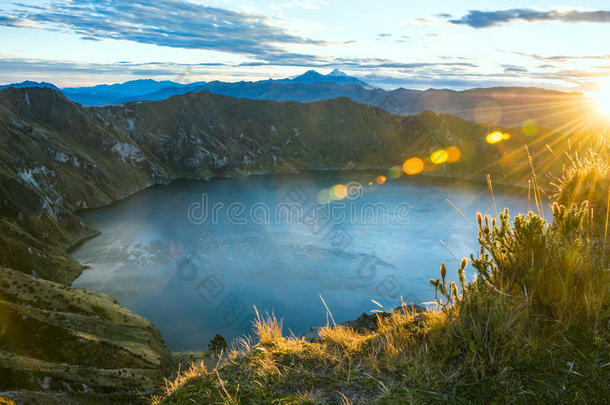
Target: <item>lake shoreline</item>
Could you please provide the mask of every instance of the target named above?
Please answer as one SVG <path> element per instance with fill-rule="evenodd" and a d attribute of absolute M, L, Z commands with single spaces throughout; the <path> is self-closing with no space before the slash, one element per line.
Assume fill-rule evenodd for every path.
<path fill-rule="evenodd" d="M 371 172 L 380 172 L 379 174 L 387 173 L 391 168 L 377 167 L 330 168 L 312 167 L 307 167 L 301 170 L 271 171 L 266 171 L 250 172 L 245 176 L 239 173 L 233 173 L 222 175 L 206 175 L 199 177 L 176 177 L 163 182 L 155 183 L 150 182 L 146 186 L 138 188 L 121 196 L 121 198 L 97 205 L 77 210 L 72 213 L 82 220 L 79 214 L 92 210 L 110 207 L 123 201 L 135 195 L 155 187 L 165 187 L 181 181 L 206 182 L 213 180 L 223 179 L 228 180 L 246 177 L 268 176 L 275 175 L 298 175 L 309 172 L 314 172 L 328 173 L 332 172 L 343 173 L 356 172 L 354 173 Z M 409 176 L 403 173 L 399 179 L 410 178 L 416 179 L 422 177 L 427 177 L 446 180 L 458 180 L 487 185 L 487 179 L 480 176 L 463 173 L 441 173 L 427 172 L 412 176 Z M 69 255 L 84 243 L 101 235 L 100 231 L 86 223 L 85 224 L 91 232 L 76 240 L 65 248 L 64 252 Z M 528 190 L 528 185 L 497 181 L 492 180 L 492 187 L 495 185 L 522 190 Z M 69 283 L 70 287 L 73 283 L 88 267 L 79 262 L 82 267 L 80 273 L 73 275 L 73 280 Z"/>
<path fill-rule="evenodd" d="M 451 260 L 445 248 L 438 244 L 438 239 L 445 239 L 438 221 L 441 216 L 445 225 L 455 229 L 454 237 L 458 238 L 466 232 L 469 240 L 472 229 L 446 202 L 447 197 L 474 221 L 475 208 L 485 210 L 490 208 L 489 194 L 483 182 L 437 176 L 419 176 L 389 180 L 383 185 L 369 185 L 382 171 L 377 169 L 323 170 L 312 169 L 294 173 L 244 176 L 239 180 L 225 176 L 219 176 L 202 181 L 190 179 L 179 179 L 162 187 L 151 187 L 151 193 L 132 197 L 117 209 L 103 210 L 82 217 L 92 226 L 102 230 L 106 236 L 72 256 L 76 260 L 91 266 L 93 273 L 81 278 L 71 286 L 101 291 L 115 297 L 123 304 L 171 331 L 163 321 L 168 317 L 147 304 L 148 300 L 133 296 L 133 285 L 155 285 L 159 292 L 177 305 L 171 294 L 180 291 L 190 294 L 205 275 L 215 274 L 222 278 L 224 285 L 242 293 L 249 288 L 256 292 L 243 295 L 248 308 L 262 305 L 260 297 L 269 295 L 265 287 L 245 286 L 239 281 L 247 278 L 247 266 L 241 260 L 253 260 L 257 251 L 269 251 L 253 268 L 252 277 L 258 278 L 263 268 L 290 268 L 290 273 L 307 275 L 304 280 L 319 280 L 318 269 L 324 269 L 334 275 L 328 284 L 325 280 L 320 286 L 353 296 L 353 312 L 345 306 L 334 317 L 344 322 L 369 309 L 370 298 L 376 298 L 375 285 L 394 271 L 405 287 L 404 298 L 413 295 L 415 303 L 427 300 L 427 275 L 420 281 L 420 275 L 436 267 L 440 261 Z M 223 211 L 219 211 L 221 220 L 219 233 L 214 231 L 218 225 L 214 221 L 192 222 L 185 209 L 193 203 L 201 201 L 202 193 L 212 198 L 206 207 L 237 202 L 250 209 L 253 203 L 267 204 L 273 219 L 285 193 L 300 185 L 310 204 L 316 204 L 316 193 L 335 184 L 347 184 L 351 181 L 358 181 L 365 186 L 365 192 L 355 199 L 348 199 L 334 206 L 345 216 L 333 224 L 339 224 L 353 236 L 355 243 L 339 256 L 330 253 L 330 244 L 293 221 L 286 223 L 286 218 L 263 226 L 245 215 L 237 214 L 245 227 L 237 229 Z M 499 201 L 517 212 L 524 212 L 527 206 L 524 188 L 498 186 L 497 195 Z M 366 257 L 371 258 L 380 271 L 378 279 L 368 288 L 353 275 L 349 276 L 343 273 L 355 270 Z M 172 246 L 180 246 L 180 252 L 193 263 L 188 272 L 197 270 L 197 279 L 185 285 L 175 267 L 180 265 Z M 313 306 L 313 317 L 298 315 L 291 327 L 299 333 L 321 324 Z M 183 345 L 169 334 L 167 338 L 171 348 L 176 351 L 199 350 L 202 346 Z M 474 252 L 473 247 L 447 241 L 458 257 Z M 383 232 L 367 219 L 373 214 L 381 221 L 389 218 Z M 283 299 L 268 305 L 284 314 L 290 314 Z M 214 323 L 204 322 L 206 329 L 232 338 L 238 335 L 208 327 Z M 410 207 L 404 218 L 395 213 L 395 208 L 406 203 Z M 138 281 L 122 285 L 111 281 L 116 277 Z M 373 205 L 384 209 L 382 213 L 368 211 Z M 302 258 L 293 264 L 286 258 L 294 256 Z M 285 288 L 295 285 L 290 275 Z M 396 300 L 386 300 L 384 305 L 393 306 Z M 422 232 L 426 233 L 425 240 L 414 236 Z M 400 244 L 412 240 L 405 251 Z M 174 290 L 164 291 L 171 280 Z M 281 273 L 270 271 L 271 280 Z M 413 271 L 405 273 L 400 270 L 405 266 Z M 149 297 L 145 288 L 141 293 L 143 297 Z M 188 307 L 182 307 L 178 313 L 188 311 Z M 386 241 L 384 234 L 395 235 Z M 139 261 L 146 256 L 148 262 Z M 408 222 L 401 221 L 408 215 Z M 318 256 L 326 259 L 315 261 Z M 423 232 L 427 229 L 440 231 Z M 310 292 L 304 287 L 303 294 Z"/>

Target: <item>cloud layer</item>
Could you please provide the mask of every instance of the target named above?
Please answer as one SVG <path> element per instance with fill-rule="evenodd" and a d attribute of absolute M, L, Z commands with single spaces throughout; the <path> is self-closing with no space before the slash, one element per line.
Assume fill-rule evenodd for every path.
<path fill-rule="evenodd" d="M 214 50 L 247 55 L 265 59 L 276 59 L 289 58 L 295 56 L 285 53 L 281 46 L 291 44 L 308 44 L 323 45 L 324 42 L 300 37 L 274 25 L 272 20 L 268 17 L 205 6 L 182 0 L 132 0 L 128 1 L 108 0 L 102 2 L 90 0 L 65 0 L 52 2 L 47 8 L 21 4 L 13 10 L 4 12 L 5 16 L 0 18 L 0 25 L 11 26 L 30 26 L 44 29 L 63 30 L 77 34 L 89 39 L 111 38 L 179 48 Z"/>
<path fill-rule="evenodd" d="M 554 10 L 542 11 L 524 8 L 522 9 L 514 9 L 491 11 L 470 10 L 467 14 L 458 19 L 454 19 L 448 20 L 454 24 L 463 24 L 475 28 L 483 28 L 506 23 L 516 20 L 531 22 L 546 21 L 577 22 L 600 23 L 610 23 L 610 11 L 599 10 L 597 11 L 577 11 L 575 10 L 562 12 Z"/>
<path fill-rule="evenodd" d="M 570 49 L 552 48 L 557 56 L 520 53 L 515 50 L 498 50 L 491 40 L 489 52 L 509 53 L 513 55 L 487 60 L 470 56 L 468 47 L 446 49 L 451 42 L 444 33 L 454 31 L 446 22 L 478 28 L 490 27 L 515 21 L 571 21 L 602 23 L 610 22 L 610 11 L 545 11 L 522 8 L 493 11 L 472 10 L 464 14 L 436 14 L 433 19 L 418 19 L 432 26 L 409 28 L 404 31 L 393 31 L 384 24 L 368 34 L 361 34 L 359 30 L 330 36 L 334 42 L 327 42 L 299 36 L 291 29 L 302 24 L 306 32 L 320 32 L 304 36 L 329 35 L 324 29 L 314 30 L 306 25 L 307 17 L 285 20 L 263 15 L 207 6 L 188 0 L 45 0 L 38 5 L 30 3 L 13 3 L 0 6 L 0 27 L 31 28 L 39 30 L 38 37 L 46 35 L 42 30 L 56 31 L 89 41 L 112 39 L 184 49 L 180 52 L 162 48 L 140 47 L 148 52 L 149 62 L 130 62 L 129 50 L 113 55 L 109 42 L 87 44 L 109 54 L 111 60 L 119 56 L 128 62 L 110 63 L 93 63 L 85 58 L 81 61 L 46 60 L 37 58 L 36 51 L 26 52 L 15 46 L 0 57 L 0 78 L 2 82 L 19 81 L 24 79 L 54 81 L 58 84 L 111 82 L 142 77 L 166 78 L 178 81 L 221 80 L 252 80 L 283 77 L 297 73 L 299 68 L 312 69 L 338 68 L 360 77 L 372 84 L 388 88 L 398 86 L 463 88 L 472 86 L 509 85 L 582 86 L 590 77 L 610 75 L 607 50 L 602 45 L 582 52 L 591 55 L 600 48 L 600 55 L 586 56 L 569 55 Z M 312 9 L 326 4 L 326 0 L 289 0 L 284 6 Z M 233 55 L 208 55 L 191 49 L 229 53 Z M 473 30 L 465 35 L 479 36 L 479 32 Z M 201 59 L 215 63 L 196 63 Z M 408 41 L 409 45 L 394 45 Z M 429 28 L 439 28 L 432 33 Z"/>
<path fill-rule="evenodd" d="M 568 68 L 557 68 L 551 66 L 543 71 L 536 69 L 532 70 L 516 65 L 501 65 L 497 72 L 483 73 L 477 70 L 477 65 L 463 62 L 430 62 L 398 63 L 383 59 L 359 59 L 337 58 L 324 63 L 301 65 L 304 70 L 309 68 L 324 69 L 337 68 L 345 70 L 372 85 L 388 89 L 399 87 L 424 89 L 434 87 L 447 87 L 457 89 L 478 87 L 522 85 L 531 86 L 534 82 L 544 83 L 547 88 L 551 82 L 560 87 L 568 83 L 585 88 L 593 77 L 610 77 L 610 66 L 593 71 Z M 203 63 L 187 64 L 160 62 L 137 63 L 125 62 L 103 64 L 15 58 L 0 58 L 0 84 L 20 81 L 27 79 L 38 81 L 50 81 L 59 86 L 73 86 L 103 82 L 108 83 L 151 77 L 184 83 L 202 80 L 208 81 L 217 79 L 229 70 L 232 80 L 257 80 L 267 79 L 269 71 L 265 64 L 256 64 L 248 63 L 233 65 L 218 63 Z M 276 75 L 275 78 L 286 77 Z"/>

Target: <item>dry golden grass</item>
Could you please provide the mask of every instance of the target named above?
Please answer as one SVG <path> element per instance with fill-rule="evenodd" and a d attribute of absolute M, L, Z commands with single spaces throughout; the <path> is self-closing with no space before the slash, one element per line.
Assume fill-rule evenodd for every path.
<path fill-rule="evenodd" d="M 165 379 L 164 382 L 163 392 L 165 397 L 169 396 L 173 393 L 181 388 L 186 384 L 196 378 L 209 376 L 211 371 L 208 371 L 203 361 L 198 361 L 190 364 L 189 368 L 185 371 L 178 370 L 176 377 L 172 379 Z M 158 396 L 154 396 L 151 402 L 154 404 L 158 404 L 162 402 L 163 397 Z"/>
<path fill-rule="evenodd" d="M 256 306 L 255 308 L 257 319 L 254 321 L 253 326 L 254 333 L 260 343 L 274 342 L 282 339 L 283 329 L 283 321 L 277 319 L 274 313 L 271 314 L 264 317 L 261 317 Z"/>

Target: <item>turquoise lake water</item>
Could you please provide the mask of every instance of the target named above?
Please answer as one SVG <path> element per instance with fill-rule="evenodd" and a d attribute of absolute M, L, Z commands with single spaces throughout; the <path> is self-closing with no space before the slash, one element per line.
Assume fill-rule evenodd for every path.
<path fill-rule="evenodd" d="M 379 172 L 314 172 L 291 175 L 269 175 L 205 181 L 179 181 L 167 186 L 156 186 L 108 207 L 85 211 L 80 214 L 91 225 L 101 231 L 101 235 L 84 243 L 72 252 L 73 257 L 89 267 L 74 283 L 75 287 L 95 289 L 111 295 L 128 308 L 146 317 L 158 327 L 171 350 L 203 350 L 214 335 L 220 334 L 229 340 L 249 332 L 254 306 L 261 312 L 273 312 L 284 319 L 284 330 L 299 335 L 328 321 L 321 294 L 337 322 L 354 319 L 362 313 L 378 309 L 371 299 L 389 308 L 399 304 L 401 296 L 407 302 L 421 303 L 433 300 L 433 291 L 428 279 L 438 277 L 440 262 L 445 261 L 452 279 L 460 258 L 478 252 L 476 240 L 477 230 L 445 200 L 450 199 L 473 223 L 477 211 L 495 214 L 485 184 L 426 177 L 389 179 L 381 186 L 374 181 Z M 520 189 L 496 186 L 494 190 L 497 208 L 509 207 L 512 214 L 528 212 L 527 193 Z"/>

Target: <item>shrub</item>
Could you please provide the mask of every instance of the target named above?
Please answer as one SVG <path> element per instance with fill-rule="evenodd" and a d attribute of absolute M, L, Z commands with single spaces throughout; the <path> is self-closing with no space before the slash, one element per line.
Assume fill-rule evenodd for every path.
<path fill-rule="evenodd" d="M 227 349 L 227 344 L 225 339 L 221 335 L 217 334 L 210 342 L 208 345 L 208 349 L 213 352 L 217 354 L 218 354 Z"/>
<path fill-rule="evenodd" d="M 570 163 L 565 167 L 561 176 L 553 182 L 557 192 L 552 196 L 560 205 L 568 206 L 573 203 L 579 204 L 585 201 L 589 201 L 589 205 L 600 212 L 605 212 L 607 205 L 607 199 L 610 188 L 610 157 L 607 151 L 598 152 L 588 151 L 583 157 L 575 156 L 570 158 Z"/>

